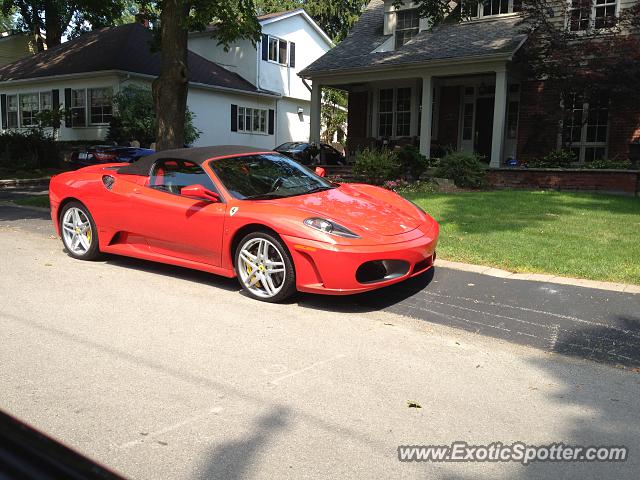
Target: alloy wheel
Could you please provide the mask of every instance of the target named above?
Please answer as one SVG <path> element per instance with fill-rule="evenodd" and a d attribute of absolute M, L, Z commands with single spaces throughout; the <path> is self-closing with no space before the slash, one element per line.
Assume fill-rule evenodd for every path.
<path fill-rule="evenodd" d="M 62 232 L 65 245 L 67 249 L 75 255 L 82 256 L 89 252 L 94 237 L 90 221 L 86 213 L 79 208 L 72 207 L 65 212 L 62 223 Z"/>
<path fill-rule="evenodd" d="M 270 241 L 264 238 L 259 237 L 248 240 L 242 247 L 239 253 L 238 262 L 239 276 L 245 288 L 258 297 L 263 298 L 271 298 L 275 296 L 283 289 L 286 279 L 286 272 L 284 259 L 278 248 Z"/>

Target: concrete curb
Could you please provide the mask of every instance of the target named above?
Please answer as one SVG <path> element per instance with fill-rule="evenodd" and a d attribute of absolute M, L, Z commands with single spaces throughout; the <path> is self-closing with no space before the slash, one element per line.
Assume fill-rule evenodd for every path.
<path fill-rule="evenodd" d="M 470 272 L 502 278 L 560 284 L 590 288 L 603 290 L 636 294 L 640 294 L 640 286 L 638 285 L 598 281 L 558 276 L 550 274 L 526 273 L 516 273 L 503 270 L 492 267 L 468 264 L 459 262 L 449 261 L 438 258 L 435 263 L 436 267 L 441 267 Z"/>
<path fill-rule="evenodd" d="M 0 180 L 0 189 L 7 188 L 17 187 L 22 186 L 27 186 L 48 185 L 50 181 L 51 177 L 39 177 L 41 178 L 25 179 L 6 179 Z"/>

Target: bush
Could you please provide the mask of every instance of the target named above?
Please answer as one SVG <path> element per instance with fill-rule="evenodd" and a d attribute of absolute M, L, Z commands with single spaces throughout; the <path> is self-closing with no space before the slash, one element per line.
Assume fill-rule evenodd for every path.
<path fill-rule="evenodd" d="M 355 174 L 364 177 L 368 182 L 380 185 L 385 181 L 397 178 L 400 171 L 400 164 L 395 153 L 385 149 L 380 150 L 366 149 L 357 153 L 353 171 Z"/>
<path fill-rule="evenodd" d="M 418 147 L 411 145 L 406 145 L 396 151 L 397 157 L 400 163 L 402 171 L 409 179 L 418 180 L 423 173 L 429 168 L 430 164 L 428 159 L 420 153 Z"/>
<path fill-rule="evenodd" d="M 577 160 L 574 153 L 569 150 L 561 149 L 557 150 L 554 150 L 544 157 L 540 159 L 535 159 L 528 162 L 526 167 L 535 168 L 570 168 Z"/>
<path fill-rule="evenodd" d="M 584 168 L 589 169 L 615 169 L 626 170 L 631 169 L 631 162 L 629 161 L 610 159 L 598 159 L 584 164 Z"/>
<path fill-rule="evenodd" d="M 48 135 L 42 129 L 33 129 L 25 132 L 13 131 L 8 131 L 0 134 L 0 167 L 7 170 L 14 171 L 23 170 L 27 171 L 36 169 L 52 167 L 59 167 L 61 160 L 61 147 L 54 139 L 52 135 Z"/>
<path fill-rule="evenodd" d="M 463 188 L 478 188 L 483 186 L 486 172 L 486 165 L 482 162 L 481 158 L 476 155 L 463 152 L 451 152 L 446 155 L 439 161 L 434 174 L 436 177 L 445 178 L 453 180 L 456 186 Z"/>
<path fill-rule="evenodd" d="M 151 90 L 147 88 L 128 86 L 114 96 L 114 102 L 117 108 L 111 121 L 106 139 L 117 144 L 121 144 L 136 140 L 147 146 L 156 141 L 155 134 L 155 108 Z M 193 124 L 193 113 L 187 109 L 185 116 L 185 143 L 189 145 L 195 142 L 199 137 L 201 133 Z"/>
<path fill-rule="evenodd" d="M 409 182 L 402 179 L 396 180 L 390 180 L 383 183 L 382 187 L 396 192 L 403 193 L 434 193 L 436 190 L 435 186 L 431 183 L 427 181 L 421 181 Z"/>

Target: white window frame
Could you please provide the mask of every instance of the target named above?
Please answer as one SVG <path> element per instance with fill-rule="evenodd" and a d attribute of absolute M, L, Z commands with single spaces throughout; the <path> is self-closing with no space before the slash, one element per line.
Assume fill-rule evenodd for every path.
<path fill-rule="evenodd" d="M 255 134 L 268 135 L 268 113 L 267 109 L 258 108 L 252 107 L 238 106 L 237 111 L 237 132 L 240 133 Z M 249 128 L 247 128 L 249 122 Z"/>
<path fill-rule="evenodd" d="M 572 150 L 578 150 L 577 163 L 584 164 L 586 160 L 586 153 L 587 149 L 603 149 L 604 153 L 602 158 L 607 158 L 608 154 L 608 149 L 610 130 L 610 124 L 611 112 L 609 103 L 607 119 L 605 141 L 599 141 L 588 141 L 588 132 L 590 127 L 594 127 L 594 125 L 588 123 L 589 109 L 589 101 L 584 101 L 580 104 L 582 107 L 581 112 L 580 137 L 579 141 L 572 142 L 566 141 L 563 137 L 563 147 Z M 596 123 L 595 127 L 598 128 L 604 126 Z M 597 138 L 597 130 L 596 135 Z"/>
<path fill-rule="evenodd" d="M 45 111 L 49 111 L 53 109 L 53 95 L 51 91 L 44 91 L 39 93 L 39 100 L 40 110 L 41 112 Z M 48 96 L 48 105 L 47 102 L 46 104 L 44 98 Z"/>
<path fill-rule="evenodd" d="M 483 1 L 479 1 L 477 5 L 477 15 L 471 15 L 474 19 L 485 18 L 489 18 L 509 15 L 518 14 L 521 10 L 522 4 L 522 0 L 519 2 L 516 0 L 508 0 L 507 11 L 505 12 L 484 14 L 485 6 Z M 515 11 L 514 10 L 514 3 L 520 3 L 520 9 Z"/>
<path fill-rule="evenodd" d="M 113 117 L 114 110 L 113 103 L 113 87 L 95 87 L 87 89 L 86 100 L 87 122 L 88 126 L 101 126 L 108 125 Z M 108 97 L 110 100 L 110 105 L 101 105 L 95 108 L 101 108 L 100 116 L 102 117 L 103 122 L 93 122 L 93 117 L 92 92 L 95 91 L 108 91 L 107 99 Z M 104 108 L 110 108 L 111 113 L 105 113 Z M 108 121 L 104 121 L 106 116 L 110 117 Z"/>
<path fill-rule="evenodd" d="M 596 30 L 602 30 L 608 28 L 612 28 L 614 25 L 596 27 L 597 17 L 597 13 L 598 9 L 614 6 L 614 17 L 617 19 L 619 15 L 620 5 L 620 0 L 602 0 L 606 3 L 598 4 L 596 0 L 584 0 L 590 3 L 589 17 L 585 19 L 587 23 L 587 28 L 572 29 L 572 13 L 575 11 L 581 11 L 586 10 L 586 6 L 573 7 L 573 0 L 567 0 L 566 30 L 578 34 Z"/>
<path fill-rule="evenodd" d="M 19 113 L 20 107 L 19 94 L 11 94 L 7 96 L 7 129 L 15 129 L 20 128 L 20 117 Z M 13 126 L 9 116 L 11 114 L 15 115 L 15 123 Z M 15 106 L 11 106 L 12 99 L 15 103 Z"/>
<path fill-rule="evenodd" d="M 78 89 L 71 89 L 71 105 L 66 106 L 70 112 L 71 120 L 71 124 L 70 128 L 85 128 L 88 126 L 87 117 L 87 90 L 82 88 Z M 84 123 L 81 125 L 74 125 L 74 110 L 78 110 L 82 108 L 83 112 L 82 118 Z M 74 92 L 82 92 L 82 95 L 76 98 L 83 98 L 83 106 L 74 106 Z"/>
<path fill-rule="evenodd" d="M 413 120 L 412 109 L 414 91 L 414 87 L 408 86 L 392 87 L 383 87 L 378 89 L 377 100 L 377 113 L 376 138 L 383 138 L 394 139 L 411 137 L 412 135 Z M 409 114 L 408 135 L 398 135 L 398 113 Z M 398 110 L 398 91 L 404 89 L 409 89 L 409 110 Z M 387 90 L 392 90 L 391 110 L 380 111 L 380 105 L 381 92 Z M 380 131 L 381 121 L 381 115 L 391 115 L 391 135 L 382 135 Z"/>
<path fill-rule="evenodd" d="M 289 66 L 290 42 L 271 35 L 267 35 L 267 40 L 268 44 L 267 51 L 267 61 L 271 63 L 277 64 L 281 66 Z M 284 62 L 280 55 L 281 51 L 281 43 L 286 43 L 286 48 Z M 272 49 L 271 48 L 272 41 L 276 43 L 275 55 L 275 59 L 271 58 Z"/>
<path fill-rule="evenodd" d="M 40 112 L 40 98 L 38 92 L 30 92 L 26 93 L 19 94 L 19 123 L 22 128 L 31 128 L 39 126 L 38 116 Z M 24 115 L 23 104 L 23 99 L 26 97 L 30 97 L 35 98 L 35 102 L 30 105 L 36 105 L 36 109 L 27 110 L 32 113 L 28 118 L 30 119 L 29 123 L 25 123 L 27 122 Z"/>
<path fill-rule="evenodd" d="M 401 48 L 419 33 L 420 23 L 420 19 L 417 8 L 406 9 L 396 10 L 396 25 L 394 35 L 394 43 L 395 49 Z M 398 16 L 402 14 L 415 14 L 416 25 L 408 27 L 402 28 L 398 28 L 399 22 Z M 407 39 L 402 44 L 398 44 L 399 39 L 398 36 L 399 33 L 410 32 L 414 31 L 416 32 Z"/>

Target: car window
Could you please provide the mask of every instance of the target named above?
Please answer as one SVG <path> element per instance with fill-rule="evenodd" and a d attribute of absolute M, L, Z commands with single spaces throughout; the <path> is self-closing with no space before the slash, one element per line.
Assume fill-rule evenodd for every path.
<path fill-rule="evenodd" d="M 214 183 L 206 172 L 198 165 L 190 161 L 180 160 L 165 159 L 157 161 L 152 169 L 148 184 L 152 188 L 174 194 L 179 195 L 183 187 L 197 184 L 217 193 Z"/>

